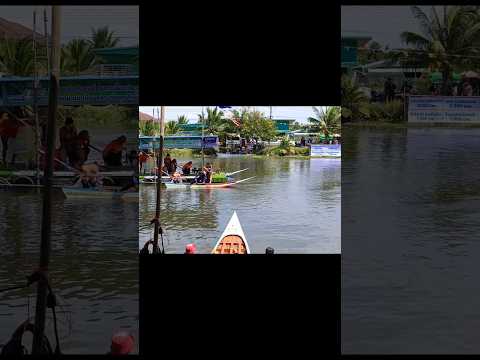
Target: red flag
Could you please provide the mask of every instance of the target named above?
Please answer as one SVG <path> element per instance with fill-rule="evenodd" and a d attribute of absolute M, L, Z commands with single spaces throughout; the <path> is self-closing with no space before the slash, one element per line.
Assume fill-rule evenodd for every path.
<path fill-rule="evenodd" d="M 230 120 L 233 122 L 236 127 L 240 127 L 241 125 L 240 118 L 233 118 L 233 116 Z"/>

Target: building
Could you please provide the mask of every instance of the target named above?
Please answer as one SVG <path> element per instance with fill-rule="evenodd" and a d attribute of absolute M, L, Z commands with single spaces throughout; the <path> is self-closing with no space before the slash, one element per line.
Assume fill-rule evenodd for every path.
<path fill-rule="evenodd" d="M 349 72 L 351 68 L 358 66 L 358 49 L 366 46 L 368 42 L 372 39 L 371 36 L 355 32 L 342 31 L 341 38 L 341 62 L 342 74 Z"/>
<path fill-rule="evenodd" d="M 289 133 L 291 125 L 295 122 L 295 119 L 270 119 L 275 123 L 276 131 L 277 129 L 277 134 L 282 135 L 280 134 L 285 134 Z"/>
<path fill-rule="evenodd" d="M 122 47 L 108 48 L 94 49 L 93 51 L 97 57 L 98 57 L 102 60 L 102 64 L 98 64 L 91 70 L 87 73 L 102 76 L 111 76 L 134 75 L 138 75 L 139 71 L 139 51 L 138 47 Z"/>

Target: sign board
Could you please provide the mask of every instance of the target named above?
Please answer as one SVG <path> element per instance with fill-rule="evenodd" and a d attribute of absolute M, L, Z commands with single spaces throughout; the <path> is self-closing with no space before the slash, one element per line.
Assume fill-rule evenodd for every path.
<path fill-rule="evenodd" d="M 202 149 L 202 136 L 164 136 L 164 147 L 168 149 L 177 148 Z M 159 137 L 140 137 L 139 144 L 140 150 L 150 150 L 159 148 Z M 203 139 L 204 149 L 213 148 L 218 147 L 218 136 L 205 136 Z"/>
<path fill-rule="evenodd" d="M 240 145 L 240 140 L 228 140 L 227 138 L 226 143 L 226 145 Z"/>
<path fill-rule="evenodd" d="M 412 123 L 480 123 L 480 97 L 448 96 L 409 96 L 408 121 Z"/>
<path fill-rule="evenodd" d="M 310 156 L 315 157 L 341 157 L 341 144 L 335 144 L 331 145 L 323 144 L 317 144 L 319 145 L 312 144 L 311 147 Z"/>

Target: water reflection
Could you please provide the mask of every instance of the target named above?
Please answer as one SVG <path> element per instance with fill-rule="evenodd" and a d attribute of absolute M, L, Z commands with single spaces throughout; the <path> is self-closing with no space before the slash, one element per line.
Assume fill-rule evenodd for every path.
<path fill-rule="evenodd" d="M 61 306 L 59 310 L 59 327 L 62 351 L 66 353 L 106 353 L 109 349 L 111 337 L 114 331 L 122 328 L 129 329 L 138 339 L 138 204 L 107 201 L 78 201 L 66 200 L 61 192 L 55 191 L 53 206 L 52 250 L 50 270 L 51 282 Z M 24 282 L 25 276 L 31 274 L 38 265 L 40 240 L 41 194 L 30 190 L 11 191 L 1 190 L 0 195 L 0 243 L 2 259 L 0 263 L 0 288 Z M 35 286 L 28 289 L 1 293 L 0 302 L 0 344 L 6 343 L 15 328 L 30 315 L 34 316 Z M 48 337 L 53 341 L 51 314 L 49 310 L 47 328 Z"/>
<path fill-rule="evenodd" d="M 342 174 L 343 186 L 342 212 L 343 236 L 342 269 L 342 351 L 346 353 L 427 353 L 478 352 L 478 343 L 472 335 L 480 324 L 479 311 L 472 305 L 480 301 L 480 293 L 472 287 L 472 275 L 480 269 L 475 254 L 480 251 L 478 240 L 480 225 L 478 220 L 480 164 L 479 129 L 465 129 L 432 128 L 399 130 L 348 129 L 344 131 Z"/>

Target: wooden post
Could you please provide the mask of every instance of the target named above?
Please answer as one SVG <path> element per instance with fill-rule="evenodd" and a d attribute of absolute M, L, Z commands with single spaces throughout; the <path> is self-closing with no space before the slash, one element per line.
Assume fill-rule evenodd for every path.
<path fill-rule="evenodd" d="M 201 145 L 202 161 L 202 170 L 203 172 L 204 162 L 204 128 L 205 122 L 204 111 L 204 107 L 202 107 L 202 141 Z"/>
<path fill-rule="evenodd" d="M 32 348 L 32 354 L 40 354 L 42 350 L 42 345 L 45 328 L 45 320 L 47 300 L 47 290 L 48 268 L 50 255 L 51 241 L 51 201 L 53 173 L 53 164 L 55 141 L 55 131 L 58 100 L 59 78 L 60 50 L 60 38 L 61 10 L 60 6 L 52 6 L 52 32 L 51 65 L 48 120 L 47 133 L 46 166 L 44 170 L 44 190 L 41 241 L 40 262 L 39 269 L 44 275 L 39 281 L 38 285 L 36 306 L 35 323 L 35 329 Z"/>
<path fill-rule="evenodd" d="M 154 224 L 154 238 L 153 253 L 159 253 L 158 240 L 160 228 L 160 218 L 161 198 L 161 194 L 163 159 L 164 133 L 164 127 L 165 107 L 161 105 L 160 126 L 160 139 L 157 160 L 157 169 L 158 169 L 156 185 L 156 210 L 155 219 L 157 220 Z M 162 241 L 162 249 L 161 253 L 164 253 L 164 249 L 163 240 Z"/>

